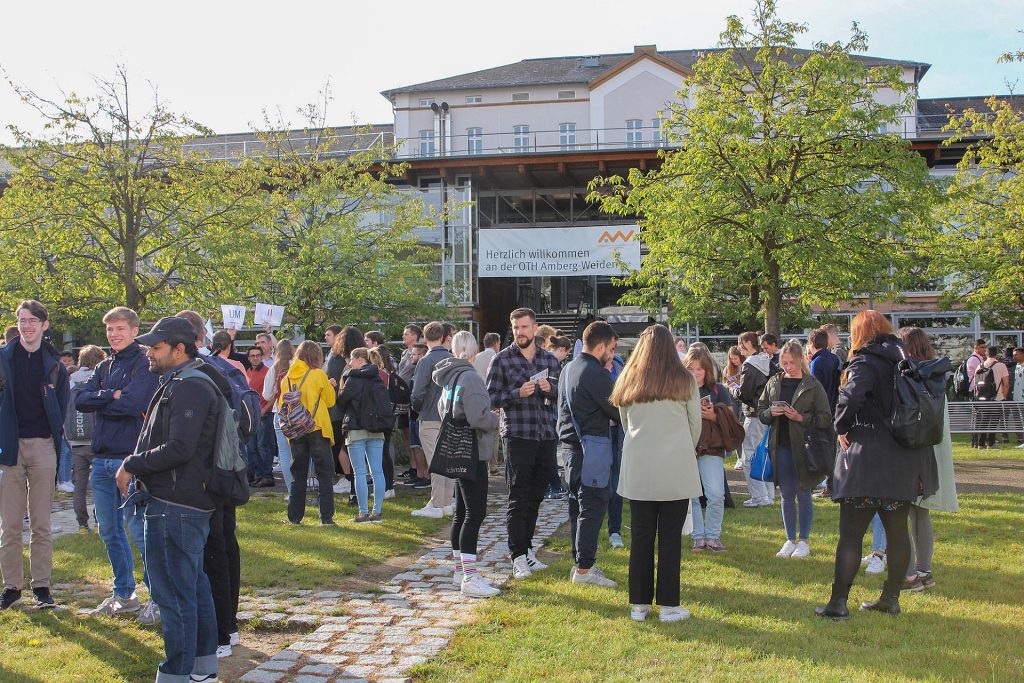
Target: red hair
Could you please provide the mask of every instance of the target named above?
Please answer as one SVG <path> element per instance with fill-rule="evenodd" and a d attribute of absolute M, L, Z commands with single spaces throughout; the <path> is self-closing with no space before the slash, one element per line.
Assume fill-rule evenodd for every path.
<path fill-rule="evenodd" d="M 856 315 L 851 322 L 851 345 L 850 354 L 874 341 L 880 335 L 893 334 L 893 329 L 889 319 L 875 310 L 867 309 Z"/>

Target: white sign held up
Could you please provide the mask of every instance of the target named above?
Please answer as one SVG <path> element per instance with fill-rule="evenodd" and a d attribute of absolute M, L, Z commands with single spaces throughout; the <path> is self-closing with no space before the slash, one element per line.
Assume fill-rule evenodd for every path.
<path fill-rule="evenodd" d="M 255 307 L 254 322 L 257 326 L 269 322 L 272 327 L 278 327 L 282 324 L 284 315 L 284 307 L 267 304 L 257 303 Z"/>
<path fill-rule="evenodd" d="M 246 306 L 230 305 L 221 305 L 225 329 L 233 329 L 237 330 L 244 326 L 246 311 Z"/>

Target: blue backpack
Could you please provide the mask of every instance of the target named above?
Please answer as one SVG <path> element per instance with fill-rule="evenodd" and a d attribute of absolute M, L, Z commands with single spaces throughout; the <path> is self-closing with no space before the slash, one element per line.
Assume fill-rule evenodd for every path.
<path fill-rule="evenodd" d="M 219 356 L 215 355 L 203 356 L 203 360 L 218 370 L 227 380 L 231 388 L 232 404 L 241 442 L 245 444 L 258 429 L 261 415 L 260 395 L 249 386 L 247 378 L 244 373 Z"/>

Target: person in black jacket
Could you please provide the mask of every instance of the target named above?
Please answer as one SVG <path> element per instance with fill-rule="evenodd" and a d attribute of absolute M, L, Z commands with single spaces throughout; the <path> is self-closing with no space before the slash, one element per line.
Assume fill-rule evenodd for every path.
<path fill-rule="evenodd" d="M 205 364 L 197 358 L 196 335 L 191 323 L 183 318 L 163 318 L 136 341 L 148 346 L 149 370 L 160 376 L 160 385 L 148 408 L 146 419 L 134 454 L 124 460 L 116 475 L 117 486 L 125 496 L 134 477 L 140 489 L 135 494 L 145 508 L 145 548 L 153 599 L 161 609 L 166 658 L 158 665 L 157 680 L 170 680 L 215 681 L 217 672 L 217 623 L 209 579 L 203 570 L 203 553 L 215 504 L 207 490 L 215 450 L 220 411 L 227 408 L 216 390 L 206 379 L 179 376 L 186 370 L 200 370 Z"/>
<path fill-rule="evenodd" d="M 892 326 L 884 316 L 872 309 L 856 315 L 851 324 L 852 360 L 847 368 L 840 392 L 835 421 L 840 447 L 833 475 L 832 499 L 840 503 L 839 539 L 835 561 L 835 576 L 829 604 L 814 609 L 817 615 L 834 619 L 846 619 L 850 616 L 846 604 L 853 580 L 860 565 L 863 536 L 874 515 L 880 516 L 887 535 L 888 576 L 878 600 L 862 603 L 861 608 L 896 615 L 900 610 L 898 599 L 909 561 L 908 515 L 910 506 L 920 496 L 933 495 L 937 489 L 937 469 L 933 448 L 908 449 L 900 445 L 891 434 L 886 417 L 893 410 L 893 374 L 896 363 L 905 356 L 904 343 L 892 335 Z"/>
<path fill-rule="evenodd" d="M 349 365 L 343 375 L 343 385 L 336 404 L 341 412 L 346 445 L 350 456 L 359 511 L 353 522 L 382 522 L 382 507 L 386 489 L 383 471 L 383 454 L 384 434 L 380 431 L 371 431 L 366 428 L 364 417 L 370 401 L 369 393 L 375 384 L 383 385 L 378 366 L 369 363 L 369 352 L 364 346 L 350 350 Z M 373 512 L 369 512 L 367 477 L 368 468 L 374 484 L 374 503 Z"/>

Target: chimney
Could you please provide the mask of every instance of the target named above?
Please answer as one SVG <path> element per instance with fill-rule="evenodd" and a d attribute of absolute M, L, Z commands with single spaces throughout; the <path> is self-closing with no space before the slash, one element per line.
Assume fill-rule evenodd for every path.
<path fill-rule="evenodd" d="M 634 55 L 640 55 L 644 54 L 657 56 L 657 48 L 656 44 L 652 44 L 648 45 L 634 45 Z"/>

